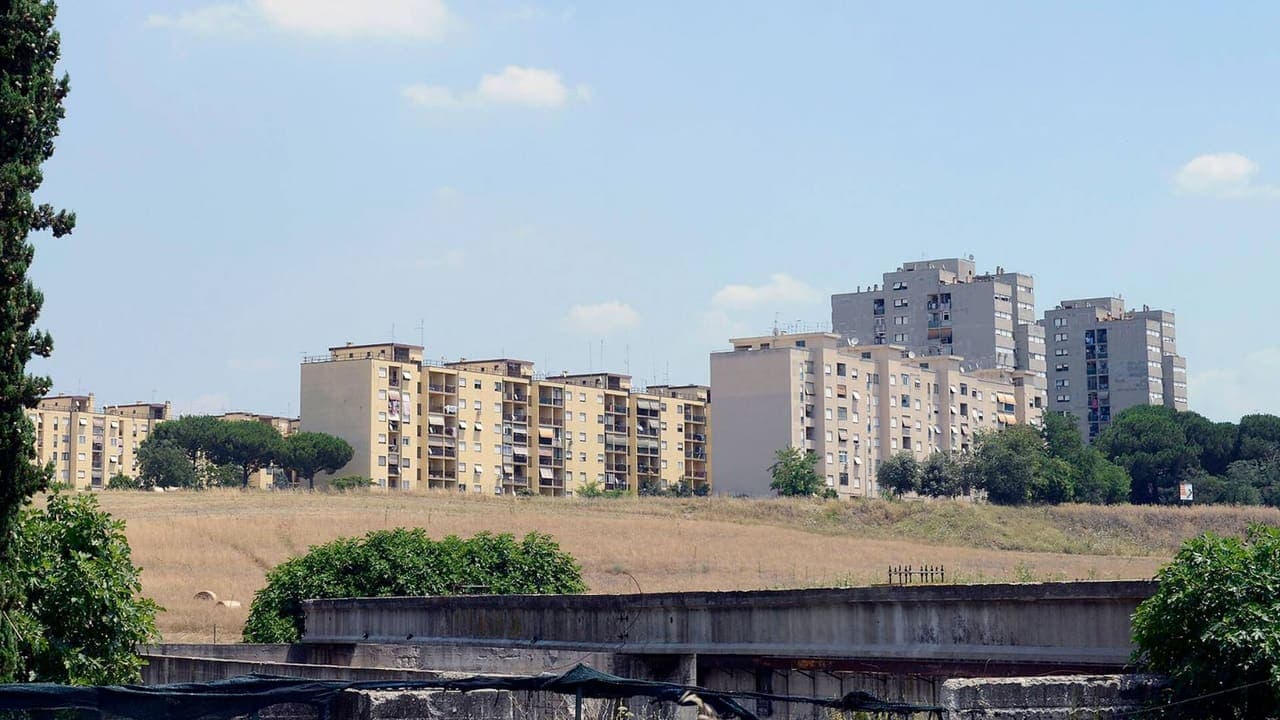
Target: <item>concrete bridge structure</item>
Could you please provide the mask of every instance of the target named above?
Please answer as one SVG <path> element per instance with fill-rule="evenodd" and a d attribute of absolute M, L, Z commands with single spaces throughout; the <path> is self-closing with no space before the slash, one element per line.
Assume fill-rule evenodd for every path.
<path fill-rule="evenodd" d="M 1039 674 L 1046 672 L 1114 672 L 1127 665 L 1131 654 L 1130 618 L 1137 605 L 1155 591 L 1154 580 L 1028 584 L 901 586 L 773 591 L 553 596 L 479 596 L 314 600 L 304 603 L 306 618 L 305 644 L 387 644 L 555 650 L 651 657 L 693 656 L 701 666 L 761 666 L 894 671 L 905 667 L 950 676 Z"/>

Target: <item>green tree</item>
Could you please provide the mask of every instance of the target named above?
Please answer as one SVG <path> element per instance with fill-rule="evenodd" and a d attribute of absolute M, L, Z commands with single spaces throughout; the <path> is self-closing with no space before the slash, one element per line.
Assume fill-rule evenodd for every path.
<path fill-rule="evenodd" d="M 349 490 L 366 489 L 372 486 L 373 482 L 370 478 L 362 476 L 344 476 L 331 479 L 329 487 L 340 492 L 345 492 Z"/>
<path fill-rule="evenodd" d="M 299 641 L 305 625 L 300 601 L 314 598 L 449 595 L 479 591 L 494 594 L 538 594 L 577 593 L 586 590 L 578 563 L 546 534 L 530 533 L 518 542 L 510 534 L 496 535 L 482 533 L 466 540 L 451 536 L 435 542 L 421 528 L 399 529 L 372 532 L 361 538 L 342 538 L 310 549 L 306 554 L 289 560 L 268 572 L 266 586 L 256 593 L 244 631 L 245 642 L 276 643 Z"/>
<path fill-rule="evenodd" d="M 210 444 L 205 450 L 207 458 L 217 464 L 229 464 L 237 466 L 241 472 L 241 486 L 247 488 L 252 474 L 276 461 L 282 451 L 282 439 L 279 431 L 269 424 L 252 420 L 222 422 Z"/>
<path fill-rule="evenodd" d="M 1182 429 L 1187 443 L 1192 446 L 1197 456 L 1200 467 L 1207 472 L 1214 475 L 1223 475 L 1228 465 L 1235 459 L 1235 445 L 1238 434 L 1237 425 L 1227 422 L 1215 423 L 1195 412 L 1181 411 L 1174 414 L 1174 419 Z"/>
<path fill-rule="evenodd" d="M 1158 573 L 1159 586 L 1154 595 L 1139 605 L 1133 619 L 1133 636 L 1137 649 L 1135 658 L 1153 672 L 1170 677 L 1171 689 L 1160 703 L 1182 703 L 1170 708 L 1167 715 L 1190 718 L 1280 718 L 1280 592 L 1280 528 L 1253 525 L 1244 540 L 1207 534 L 1186 542 L 1175 558 Z"/>
<path fill-rule="evenodd" d="M 1042 418 L 1041 433 L 1045 441 L 1045 448 L 1048 456 L 1070 461 L 1079 455 L 1085 446 L 1075 416 L 1069 413 L 1046 412 Z"/>
<path fill-rule="evenodd" d="M 1038 470 L 1045 455 L 1042 438 L 1036 429 L 1025 425 L 1013 425 L 1000 432 L 984 431 L 976 434 L 973 451 L 966 462 L 965 472 L 977 488 L 986 491 L 989 502 L 1013 506 L 1032 502 L 1032 489 Z"/>
<path fill-rule="evenodd" d="M 56 5 L 48 0 L 8 0 L 0 5 L 0 244 L 0 680 L 13 679 L 20 661 L 17 655 L 18 628 L 11 618 L 22 611 L 23 600 L 12 572 L 16 561 L 13 536 L 20 511 L 33 494 L 47 487 L 53 471 L 36 463 L 34 430 L 27 413 L 50 388 L 49 378 L 28 375 L 25 368 L 32 357 L 48 357 L 53 350 L 50 334 L 34 329 L 44 298 L 27 277 L 35 251 L 28 239 L 32 232 L 51 231 L 56 238 L 69 233 L 75 225 L 75 215 L 32 200 L 43 179 L 41 166 L 53 153 L 59 122 L 64 117 L 63 102 L 69 90 L 69 78 L 54 75 L 60 52 L 60 37 L 54 28 Z"/>
<path fill-rule="evenodd" d="M 960 469 L 955 461 L 949 454 L 942 452 L 935 452 L 928 457 L 925 462 L 921 464 L 919 478 L 919 492 L 930 497 L 953 497 L 962 494 L 963 490 Z"/>
<path fill-rule="evenodd" d="M 315 432 L 300 432 L 283 439 L 279 462 L 282 467 L 296 472 L 300 480 L 305 480 L 309 489 L 314 489 L 314 476 L 319 472 L 333 473 L 347 464 L 353 455 L 353 449 L 346 441 L 328 434 Z"/>
<path fill-rule="evenodd" d="M 1268 414 L 1255 414 L 1242 417 L 1238 425 L 1238 433 L 1235 446 L 1234 459 L 1241 460 L 1263 460 L 1280 456 L 1280 417 Z"/>
<path fill-rule="evenodd" d="M 9 613 L 7 620 L 21 629 L 17 649 L 20 660 L 16 680 L 78 684 L 114 684 L 138 682 L 143 661 L 136 655 L 136 646 L 158 640 L 155 622 L 158 605 L 141 597 L 140 570 L 133 565 L 122 522 L 101 511 L 93 495 L 50 495 L 46 508 L 24 510 L 16 536 L 15 573 L 23 599 L 22 607 Z"/>
<path fill-rule="evenodd" d="M 898 497 L 909 492 L 914 492 L 920 490 L 920 464 L 910 452 L 902 451 L 893 455 L 882 462 L 876 473 L 877 482 L 880 487 Z"/>
<path fill-rule="evenodd" d="M 1131 489 L 1131 479 L 1123 468 L 1109 461 L 1096 448 L 1088 447 L 1080 450 L 1073 461 L 1077 471 L 1074 496 L 1076 502 L 1096 504 L 1113 504 L 1126 502 Z"/>
<path fill-rule="evenodd" d="M 1182 426 L 1176 420 L 1177 411 L 1163 406 L 1142 405 L 1129 408 L 1114 416 L 1112 423 L 1096 438 L 1094 444 L 1108 459 L 1124 468 L 1132 478 L 1131 501 L 1138 504 L 1177 503 L 1177 486 L 1187 473 L 1199 469 L 1198 450 L 1187 442 Z"/>
<path fill-rule="evenodd" d="M 775 461 L 769 468 L 772 479 L 769 487 L 780 496 L 812 496 L 818 494 L 823 488 L 824 484 L 822 479 L 816 472 L 817 457 L 815 453 L 791 446 L 775 451 Z"/>
<path fill-rule="evenodd" d="M 184 450 L 193 466 L 199 467 L 209 450 L 218 444 L 226 422 L 218 418 L 210 416 L 186 416 L 157 424 L 148 440 L 168 441 Z"/>
<path fill-rule="evenodd" d="M 137 453 L 141 481 L 150 486 L 166 488 L 196 488 L 200 486 L 197 473 L 186 451 L 173 440 L 149 437 L 139 445 Z"/>
<path fill-rule="evenodd" d="M 1257 490 L 1259 502 L 1272 506 L 1280 506 L 1280 457 L 1267 460 L 1241 460 L 1233 462 L 1228 467 L 1224 479 L 1236 484 L 1249 486 Z M 1197 501 L 1200 494 L 1197 489 Z"/>

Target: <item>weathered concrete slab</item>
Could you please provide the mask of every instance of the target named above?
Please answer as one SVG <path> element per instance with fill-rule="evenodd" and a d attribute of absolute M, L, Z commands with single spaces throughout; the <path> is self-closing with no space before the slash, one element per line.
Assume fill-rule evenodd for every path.
<path fill-rule="evenodd" d="M 942 705 L 947 708 L 949 718 L 960 720 L 988 720 L 1022 718 L 1033 720 L 1065 720 L 1085 717 L 1098 720 L 1124 716 L 1142 707 L 1157 691 L 1161 682 L 1158 677 L 1146 675 L 1108 675 L 1104 676 L 1062 676 L 1023 678 L 990 678 L 949 680 L 942 684 Z"/>
<path fill-rule="evenodd" d="M 495 596 L 307 600 L 305 644 L 380 643 L 555 649 L 605 653 L 845 659 L 1016 665 L 1026 663 L 1106 670 L 1123 668 L 1131 653 L 1130 618 L 1138 603 L 1155 592 L 1155 581 L 966 585 L 633 595 Z"/>

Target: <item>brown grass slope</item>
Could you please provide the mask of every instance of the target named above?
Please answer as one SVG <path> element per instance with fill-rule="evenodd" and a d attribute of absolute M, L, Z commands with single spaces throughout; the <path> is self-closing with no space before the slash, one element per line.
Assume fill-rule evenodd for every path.
<path fill-rule="evenodd" d="M 837 502 L 725 499 L 593 499 L 492 498 L 447 494 L 326 494 L 219 491 L 200 493 L 102 492 L 102 506 L 125 522 L 136 562 L 143 567 L 144 591 L 167 608 L 159 622 L 167 642 L 211 641 L 237 641 L 254 592 L 262 586 L 266 570 L 320 542 L 381 528 L 420 526 L 436 537 L 489 531 L 522 534 L 535 530 L 551 534 L 581 562 L 590 590 L 603 593 L 772 588 L 881 583 L 889 564 L 945 564 L 949 582 L 1150 577 L 1184 540 L 1201 532 L 1239 533 L 1251 522 L 1280 523 L 1280 511 L 1254 508 L 1166 508 L 1068 506 L 1040 508 L 1005 508 L 961 502 Z M 243 603 L 240 609 L 217 608 L 192 596 L 204 589 Z"/>

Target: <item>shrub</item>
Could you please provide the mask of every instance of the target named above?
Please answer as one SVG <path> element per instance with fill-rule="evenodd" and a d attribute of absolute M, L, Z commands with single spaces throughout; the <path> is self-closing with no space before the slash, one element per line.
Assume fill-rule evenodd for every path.
<path fill-rule="evenodd" d="M 349 490 L 366 489 L 372 486 L 373 482 L 370 478 L 361 476 L 346 476 L 342 477 L 334 478 L 329 481 L 329 487 L 334 490 L 341 492 Z"/>
<path fill-rule="evenodd" d="M 135 490 L 142 489 L 144 485 L 139 479 L 131 477 L 122 473 L 118 473 L 109 479 L 106 488 L 110 490 Z"/>
<path fill-rule="evenodd" d="M 18 589 L 22 605 L 6 610 L 3 620 L 16 629 L 20 680 L 77 684 L 118 684 L 138 681 L 143 661 L 136 655 L 135 646 L 158 640 L 154 619 L 159 607 L 149 599 L 141 598 L 140 570 L 133 565 L 122 522 L 100 510 L 96 498 L 88 494 L 72 496 L 52 494 L 45 509 L 24 509 L 15 540 L 15 566 L 0 569 L 0 580 Z"/>
<path fill-rule="evenodd" d="M 770 488 L 780 496 L 812 496 L 818 494 L 824 486 L 824 480 L 816 473 L 817 455 L 812 451 L 807 451 L 793 446 L 789 446 L 775 451 L 775 461 L 769 468 L 771 476 Z"/>
<path fill-rule="evenodd" d="M 286 643 L 299 641 L 304 623 L 301 600 L 323 598 L 446 595 L 461 594 L 477 586 L 492 594 L 530 594 L 575 593 L 585 591 L 579 564 L 548 535 L 533 532 L 517 542 L 512 535 L 482 533 L 465 540 L 452 535 L 435 542 L 421 528 L 399 529 L 370 532 L 362 538 L 343 538 L 311 548 L 305 555 L 289 560 L 268 572 L 266 586 L 256 593 L 244 631 L 245 642 Z"/>
<path fill-rule="evenodd" d="M 1251 525 L 1244 540 L 1207 534 L 1186 542 L 1172 562 L 1160 571 L 1158 592 L 1139 606 L 1132 620 L 1137 659 L 1153 671 L 1170 677 L 1171 686 L 1162 703 L 1182 702 L 1170 710 L 1169 716 L 1203 718 L 1259 718 L 1280 716 L 1280 584 L 1280 528 Z"/>

